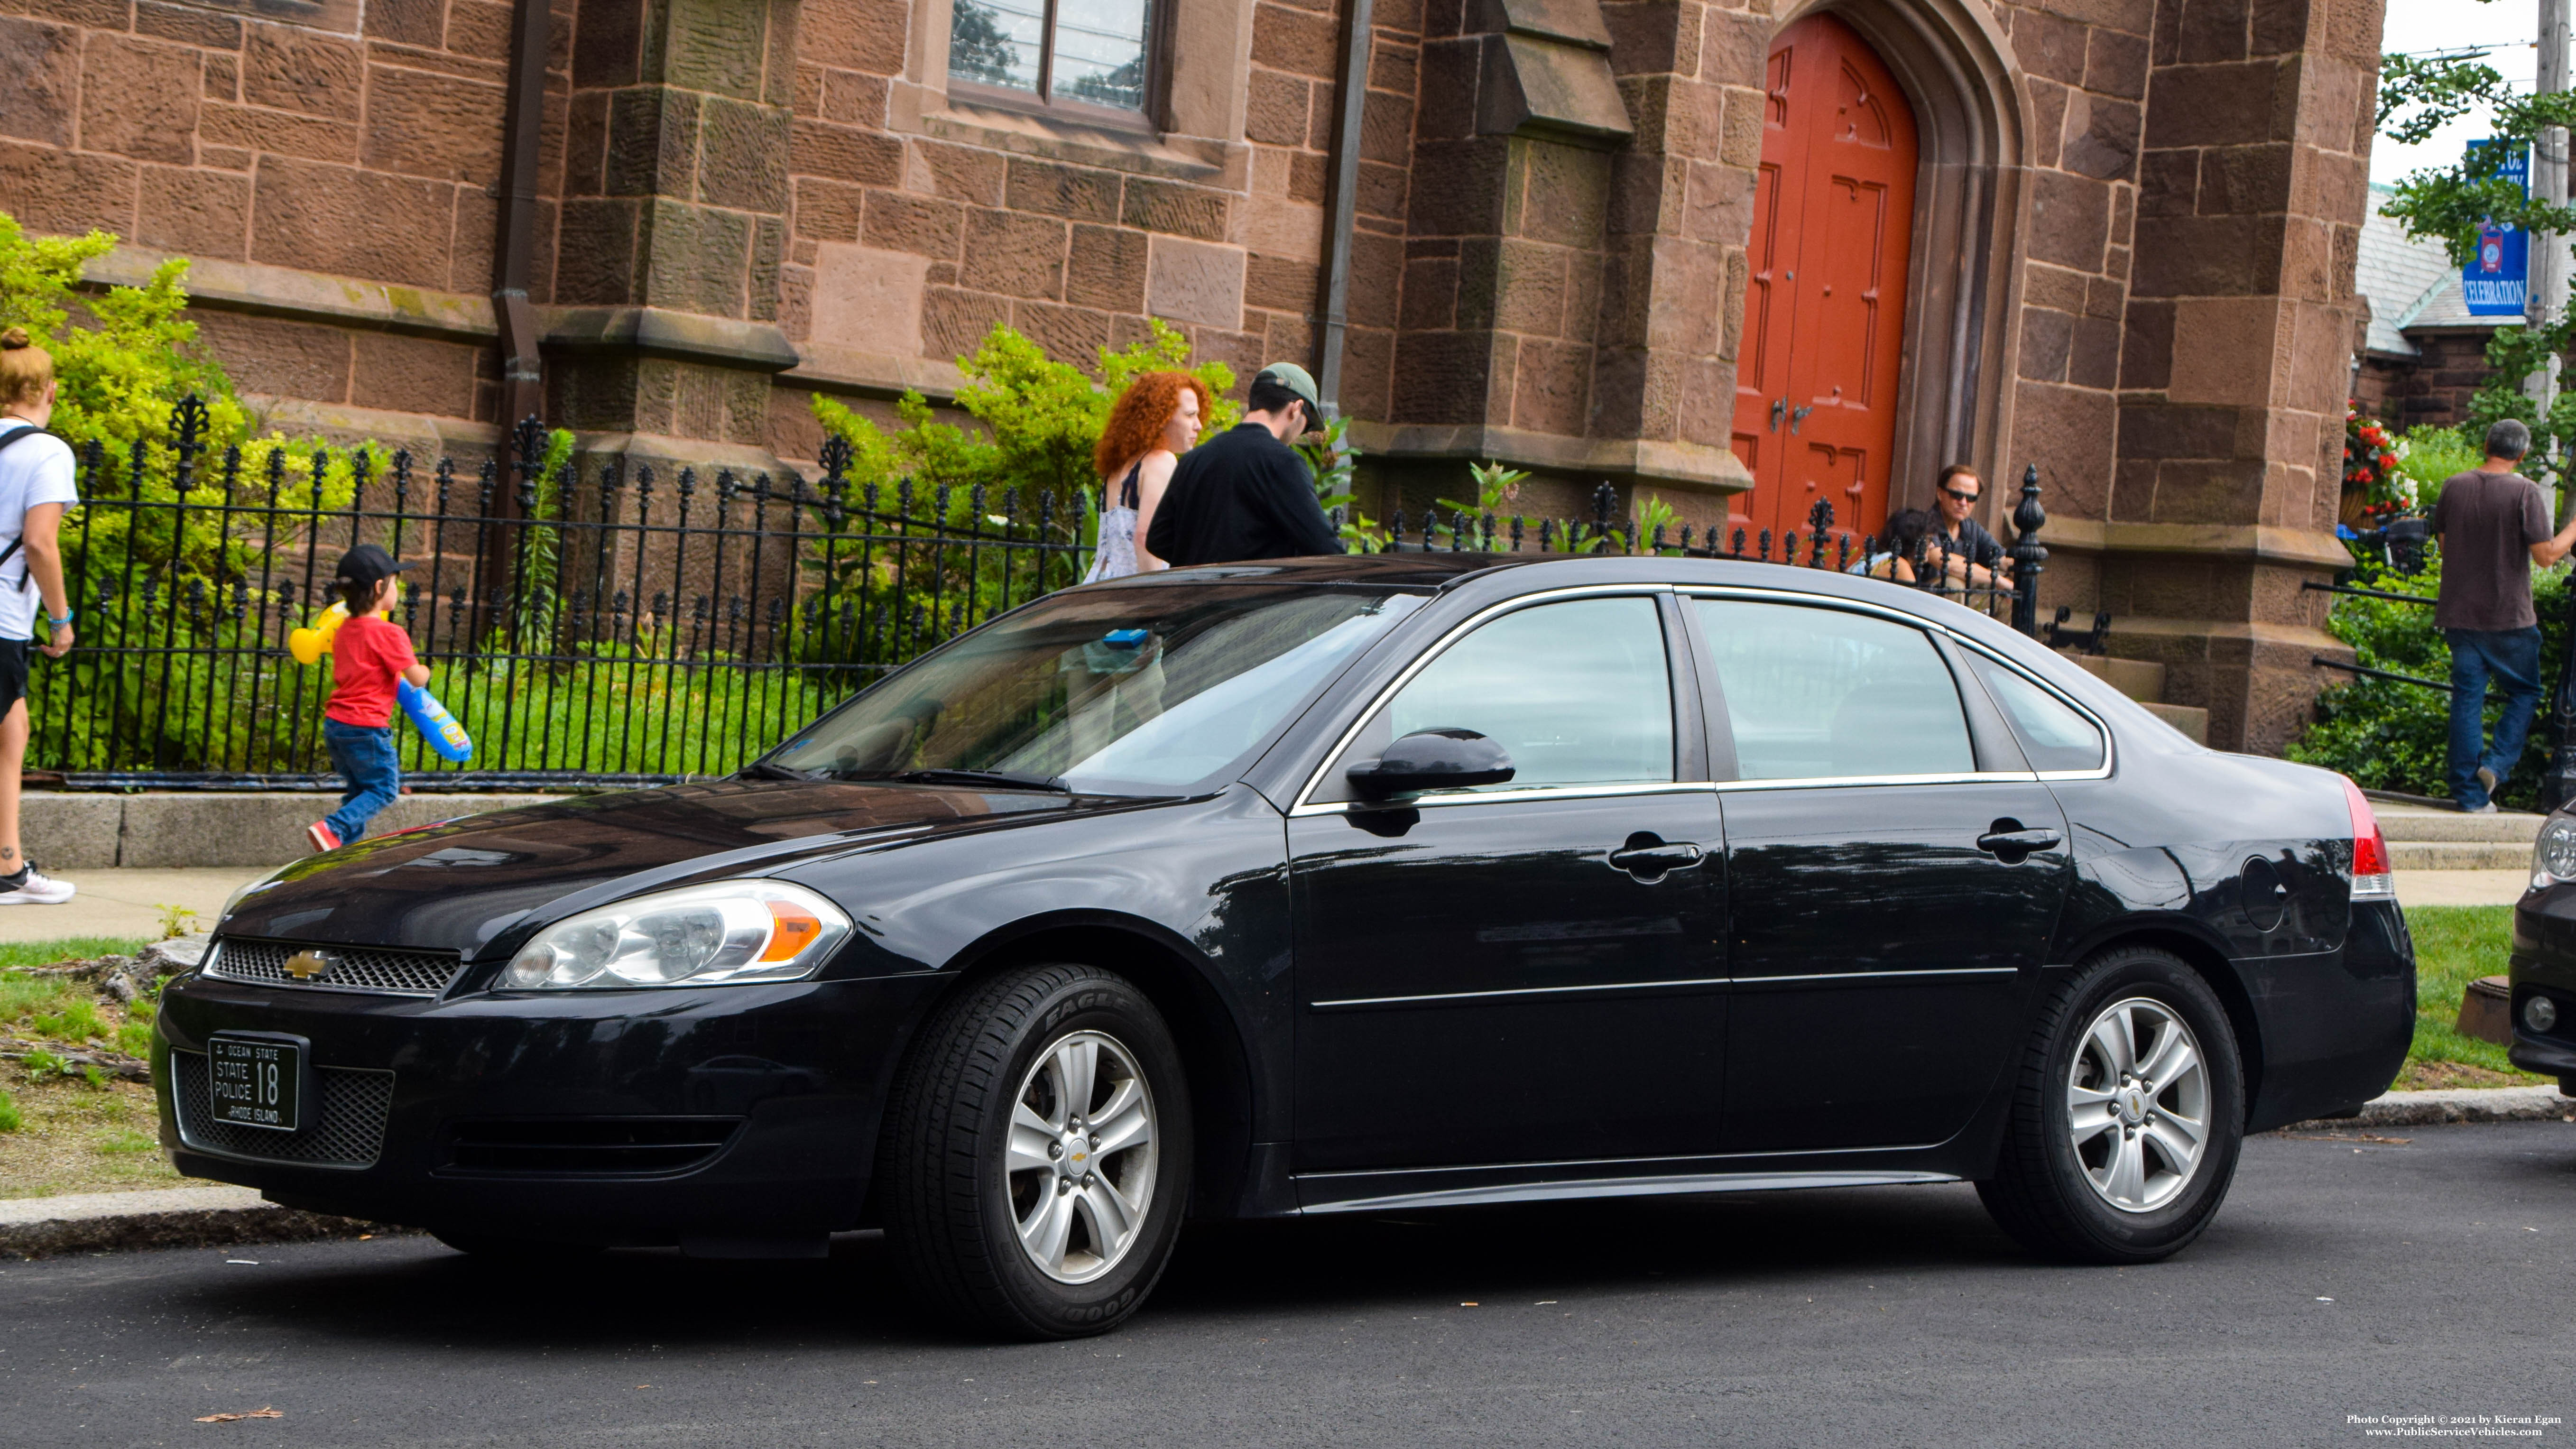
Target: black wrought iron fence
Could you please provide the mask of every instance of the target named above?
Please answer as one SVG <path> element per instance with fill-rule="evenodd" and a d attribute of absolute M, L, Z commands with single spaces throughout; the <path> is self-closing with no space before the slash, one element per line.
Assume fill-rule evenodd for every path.
<path fill-rule="evenodd" d="M 298 665 L 289 638 L 325 613 L 337 556 L 364 541 L 416 562 L 395 615 L 432 671 L 431 688 L 473 737 L 473 759 L 451 765 L 406 730 L 397 731 L 409 785 L 438 790 L 643 783 L 729 772 L 875 677 L 999 612 L 1077 580 L 1087 561 L 1085 517 L 1008 493 L 851 484 L 845 445 L 827 443 L 821 479 L 694 469 L 543 467 L 545 436 L 532 421 L 518 429 L 507 458 L 473 467 L 363 451 L 269 452 L 258 468 L 238 450 L 202 457 L 203 408 L 182 404 L 167 453 L 88 451 L 64 543 L 80 647 L 36 671 L 29 764 L 80 786 L 324 788 L 333 785 L 319 735 L 331 664 Z"/>
<path fill-rule="evenodd" d="M 2043 626 L 2037 618 L 2037 592 L 2048 551 L 2036 539 L 2046 520 L 2036 466 L 2027 465 L 2013 519 L 2013 542 L 2003 550 L 2008 562 L 1976 560 L 1938 531 L 1900 542 L 1837 527 L 1831 502 L 1819 500 L 1810 509 L 1806 531 L 1786 530 L 1775 536 L 1770 529 L 1645 525 L 1634 517 L 1621 517 L 1617 491 L 1605 481 L 1595 492 L 1590 520 L 1567 521 L 1430 509 L 1416 522 L 1399 510 L 1389 522 L 1389 546 L 1405 550 L 1483 552 L 1645 553 L 1856 572 L 1916 587 L 1987 614 L 2027 634 L 2056 641 L 2069 611 L 2059 610 L 2056 629 Z M 2097 633 L 2108 621 L 2097 617 Z"/>
<path fill-rule="evenodd" d="M 79 787 L 336 789 L 320 739 L 331 661 L 298 664 L 290 643 L 330 607 L 333 564 L 348 547 L 371 541 L 416 564 L 394 618 L 408 630 L 438 694 L 474 740 L 472 760 L 448 763 L 409 730 L 396 731 L 409 785 L 436 790 L 639 784 L 729 773 L 887 671 L 1004 610 L 1077 581 L 1090 561 L 1088 506 L 968 490 L 852 483 L 846 446 L 827 442 L 820 478 L 545 463 L 546 436 L 532 419 L 516 430 L 505 458 L 470 466 L 368 450 L 203 450 L 205 410 L 190 399 L 175 416 L 172 448 L 82 457 L 81 498 L 63 533 L 80 647 L 34 672 L 29 765 Z M 1391 547 L 1550 553 L 1649 552 L 1864 570 L 1911 581 L 2034 633 L 2041 511 L 2035 470 L 2025 473 L 2009 578 L 1971 569 L 1936 537 L 1902 552 L 1838 529 L 1821 503 L 1803 536 L 1640 529 L 1604 484 L 1589 521 L 1455 516 L 1392 520 Z"/>

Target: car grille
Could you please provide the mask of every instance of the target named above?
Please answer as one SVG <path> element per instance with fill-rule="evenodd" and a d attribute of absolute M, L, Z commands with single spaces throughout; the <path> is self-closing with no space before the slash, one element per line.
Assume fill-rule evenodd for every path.
<path fill-rule="evenodd" d="M 389 1071 L 318 1067 L 314 1071 L 317 1100 L 307 1125 L 292 1134 L 217 1120 L 212 1110 L 207 1059 L 203 1053 L 172 1051 L 170 1057 L 180 1137 L 188 1146 L 236 1157 L 339 1168 L 361 1168 L 373 1165 L 381 1152 L 393 1091 L 394 1074 Z"/>
<path fill-rule="evenodd" d="M 455 976 L 462 962 L 455 954 L 373 948 L 319 947 L 280 942 L 219 938 L 205 967 L 206 974 L 224 979 L 295 988 L 419 996 L 437 996 Z M 306 950 L 317 953 L 330 962 L 329 970 L 318 977 L 301 981 L 286 970 L 288 960 Z"/>
<path fill-rule="evenodd" d="M 703 1164 L 720 1152 L 742 1119 L 715 1118 L 530 1119 L 471 1121 L 454 1124 L 447 1134 L 445 1165 L 461 1171 L 547 1174 L 659 1174 L 685 1171 Z"/>

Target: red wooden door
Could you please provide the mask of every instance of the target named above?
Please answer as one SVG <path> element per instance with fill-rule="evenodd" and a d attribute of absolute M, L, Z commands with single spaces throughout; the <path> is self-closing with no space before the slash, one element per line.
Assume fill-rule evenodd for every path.
<path fill-rule="evenodd" d="M 1733 527 L 1804 532 L 1815 501 L 1831 502 L 1837 529 L 1868 533 L 1883 525 L 1888 506 L 1917 152 L 1914 118 L 1893 77 L 1869 46 L 1842 22 L 1821 14 L 1795 23 L 1776 36 L 1769 56 L 1763 153 L 1757 183 L 1733 436 L 1734 450 L 1755 476 L 1755 488 L 1737 500 Z"/>

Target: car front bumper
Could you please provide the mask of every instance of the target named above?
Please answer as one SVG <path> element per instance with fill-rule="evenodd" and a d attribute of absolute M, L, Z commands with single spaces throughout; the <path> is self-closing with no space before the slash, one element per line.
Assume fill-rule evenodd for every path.
<path fill-rule="evenodd" d="M 432 999 L 247 984 L 196 974 L 170 984 L 157 1020 L 153 1067 L 165 1148 L 182 1173 L 246 1185 L 287 1206 L 463 1234 L 632 1245 L 715 1245 L 810 1239 L 859 1225 L 884 1097 L 909 1024 L 940 978 L 927 975 L 687 989 L 456 994 Z M 315 1084 L 302 1130 L 289 1134 L 214 1122 L 205 1104 L 205 1038 L 222 1030 L 284 1033 L 308 1040 Z"/>
<path fill-rule="evenodd" d="M 2514 1032 L 2508 1058 L 2522 1070 L 2559 1077 L 2562 1089 L 2576 1092 L 2576 884 L 2556 884 L 2527 893 L 2516 906 L 2509 970 L 2509 1017 Z M 2558 1008 L 2558 1021 L 2547 1034 L 2531 1030 L 2523 1016 L 2527 1001 L 2536 994 L 2552 997 Z"/>

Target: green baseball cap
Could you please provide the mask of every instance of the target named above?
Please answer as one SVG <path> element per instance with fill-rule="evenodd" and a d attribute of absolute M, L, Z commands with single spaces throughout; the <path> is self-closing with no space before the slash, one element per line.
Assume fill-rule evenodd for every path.
<path fill-rule="evenodd" d="M 1311 421 L 1320 426 L 1322 416 L 1322 407 L 1319 391 L 1311 375 L 1302 366 L 1289 362 L 1277 362 L 1263 366 L 1255 380 L 1265 377 L 1286 388 L 1306 403 Z"/>

